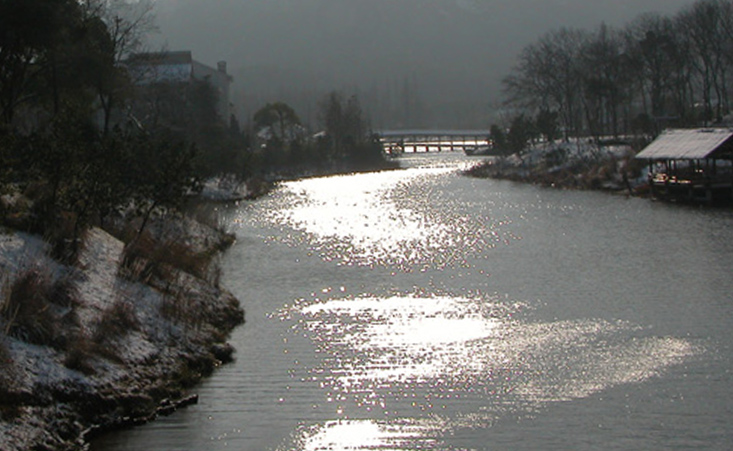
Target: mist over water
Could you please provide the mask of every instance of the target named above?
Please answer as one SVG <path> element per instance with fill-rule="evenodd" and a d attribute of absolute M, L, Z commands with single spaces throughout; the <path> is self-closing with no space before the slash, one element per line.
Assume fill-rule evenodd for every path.
<path fill-rule="evenodd" d="M 152 46 L 163 45 L 171 50 L 190 49 L 196 59 L 211 65 L 226 59 L 234 78 L 234 102 L 243 122 L 267 102 L 284 101 L 293 106 L 307 123 L 315 124 L 318 101 L 324 93 L 335 89 L 359 95 L 376 128 L 425 127 L 487 127 L 501 101 L 501 79 L 509 74 L 520 50 L 547 31 L 563 27 L 593 29 L 603 23 L 622 26 L 646 11 L 673 14 L 693 0 L 637 0 L 633 1 L 527 0 L 509 2 L 482 0 L 237 0 L 203 2 L 198 0 L 156 0 L 160 32 Z"/>
<path fill-rule="evenodd" d="M 729 262 L 733 260 L 732 215 L 727 211 L 689 209 L 599 193 L 559 191 L 459 176 L 457 171 L 474 161 L 457 154 L 424 155 L 403 156 L 404 171 L 349 175 L 288 182 L 270 197 L 232 210 L 230 218 L 239 242 L 226 256 L 224 282 L 244 302 L 248 322 L 231 337 L 238 351 L 236 363 L 224 367 L 198 389 L 202 402 L 143 428 L 107 437 L 97 445 L 104 450 L 159 449 L 329 450 L 626 449 L 725 449 L 731 440 L 731 318 Z"/>

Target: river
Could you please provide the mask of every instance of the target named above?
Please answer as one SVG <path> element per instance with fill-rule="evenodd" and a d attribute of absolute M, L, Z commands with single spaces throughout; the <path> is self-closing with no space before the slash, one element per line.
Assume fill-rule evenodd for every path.
<path fill-rule="evenodd" d="M 677 206 L 596 192 L 562 191 L 509 182 L 462 177 L 457 170 L 477 161 L 456 153 L 402 155 L 404 170 L 309 179 L 284 183 L 275 193 L 229 212 L 226 217 L 239 241 L 225 256 L 223 282 L 243 302 L 248 322 L 236 330 L 230 340 L 237 349 L 236 362 L 223 367 L 196 389 L 201 402 L 143 427 L 111 434 L 94 441 L 93 450 L 346 450 L 729 449 L 733 444 L 733 217 L 732 211 Z"/>

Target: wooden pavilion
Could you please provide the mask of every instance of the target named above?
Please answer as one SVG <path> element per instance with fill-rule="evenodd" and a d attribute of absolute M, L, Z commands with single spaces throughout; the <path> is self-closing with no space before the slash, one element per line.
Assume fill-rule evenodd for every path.
<path fill-rule="evenodd" d="M 725 128 L 707 128 L 703 129 L 675 129 L 667 130 L 635 157 L 649 161 L 649 183 L 653 196 L 663 199 L 682 201 L 710 203 L 729 202 L 733 201 L 733 129 Z"/>

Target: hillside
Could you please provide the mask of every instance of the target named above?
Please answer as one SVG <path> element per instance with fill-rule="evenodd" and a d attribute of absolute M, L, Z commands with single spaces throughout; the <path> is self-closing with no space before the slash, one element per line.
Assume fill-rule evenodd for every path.
<path fill-rule="evenodd" d="M 4 450 L 47 449 L 78 449 L 88 434 L 99 430 L 146 421 L 159 413 L 174 409 L 178 403 L 195 402 L 196 398 L 186 390 L 231 356 L 233 350 L 225 341 L 232 328 L 243 321 L 243 312 L 237 300 L 219 285 L 214 255 L 226 245 L 229 238 L 210 228 L 183 218 L 158 218 L 144 237 L 146 251 L 126 249 L 122 242 L 97 227 L 87 232 L 77 263 L 71 266 L 63 265 L 48 257 L 48 245 L 38 237 L 8 230 L 0 231 L 0 271 L 3 275 L 0 346 L 0 443 Z"/>

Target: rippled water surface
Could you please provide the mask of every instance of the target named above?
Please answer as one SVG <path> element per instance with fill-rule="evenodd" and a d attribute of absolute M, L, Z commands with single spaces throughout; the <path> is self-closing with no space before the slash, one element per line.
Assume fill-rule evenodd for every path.
<path fill-rule="evenodd" d="M 729 449 L 733 444 L 733 393 L 731 383 L 733 328 L 733 214 L 728 210 L 700 210 L 599 193 L 561 191 L 459 176 L 457 170 L 476 161 L 454 154 L 404 156 L 405 170 L 321 178 L 284 183 L 273 195 L 231 211 L 228 217 L 239 241 L 225 259 L 225 284 L 242 300 L 248 321 L 231 338 L 238 351 L 236 363 L 224 367 L 198 388 L 200 403 L 150 425 L 101 438 L 93 448 L 103 450 L 430 450 L 565 449 Z"/>

